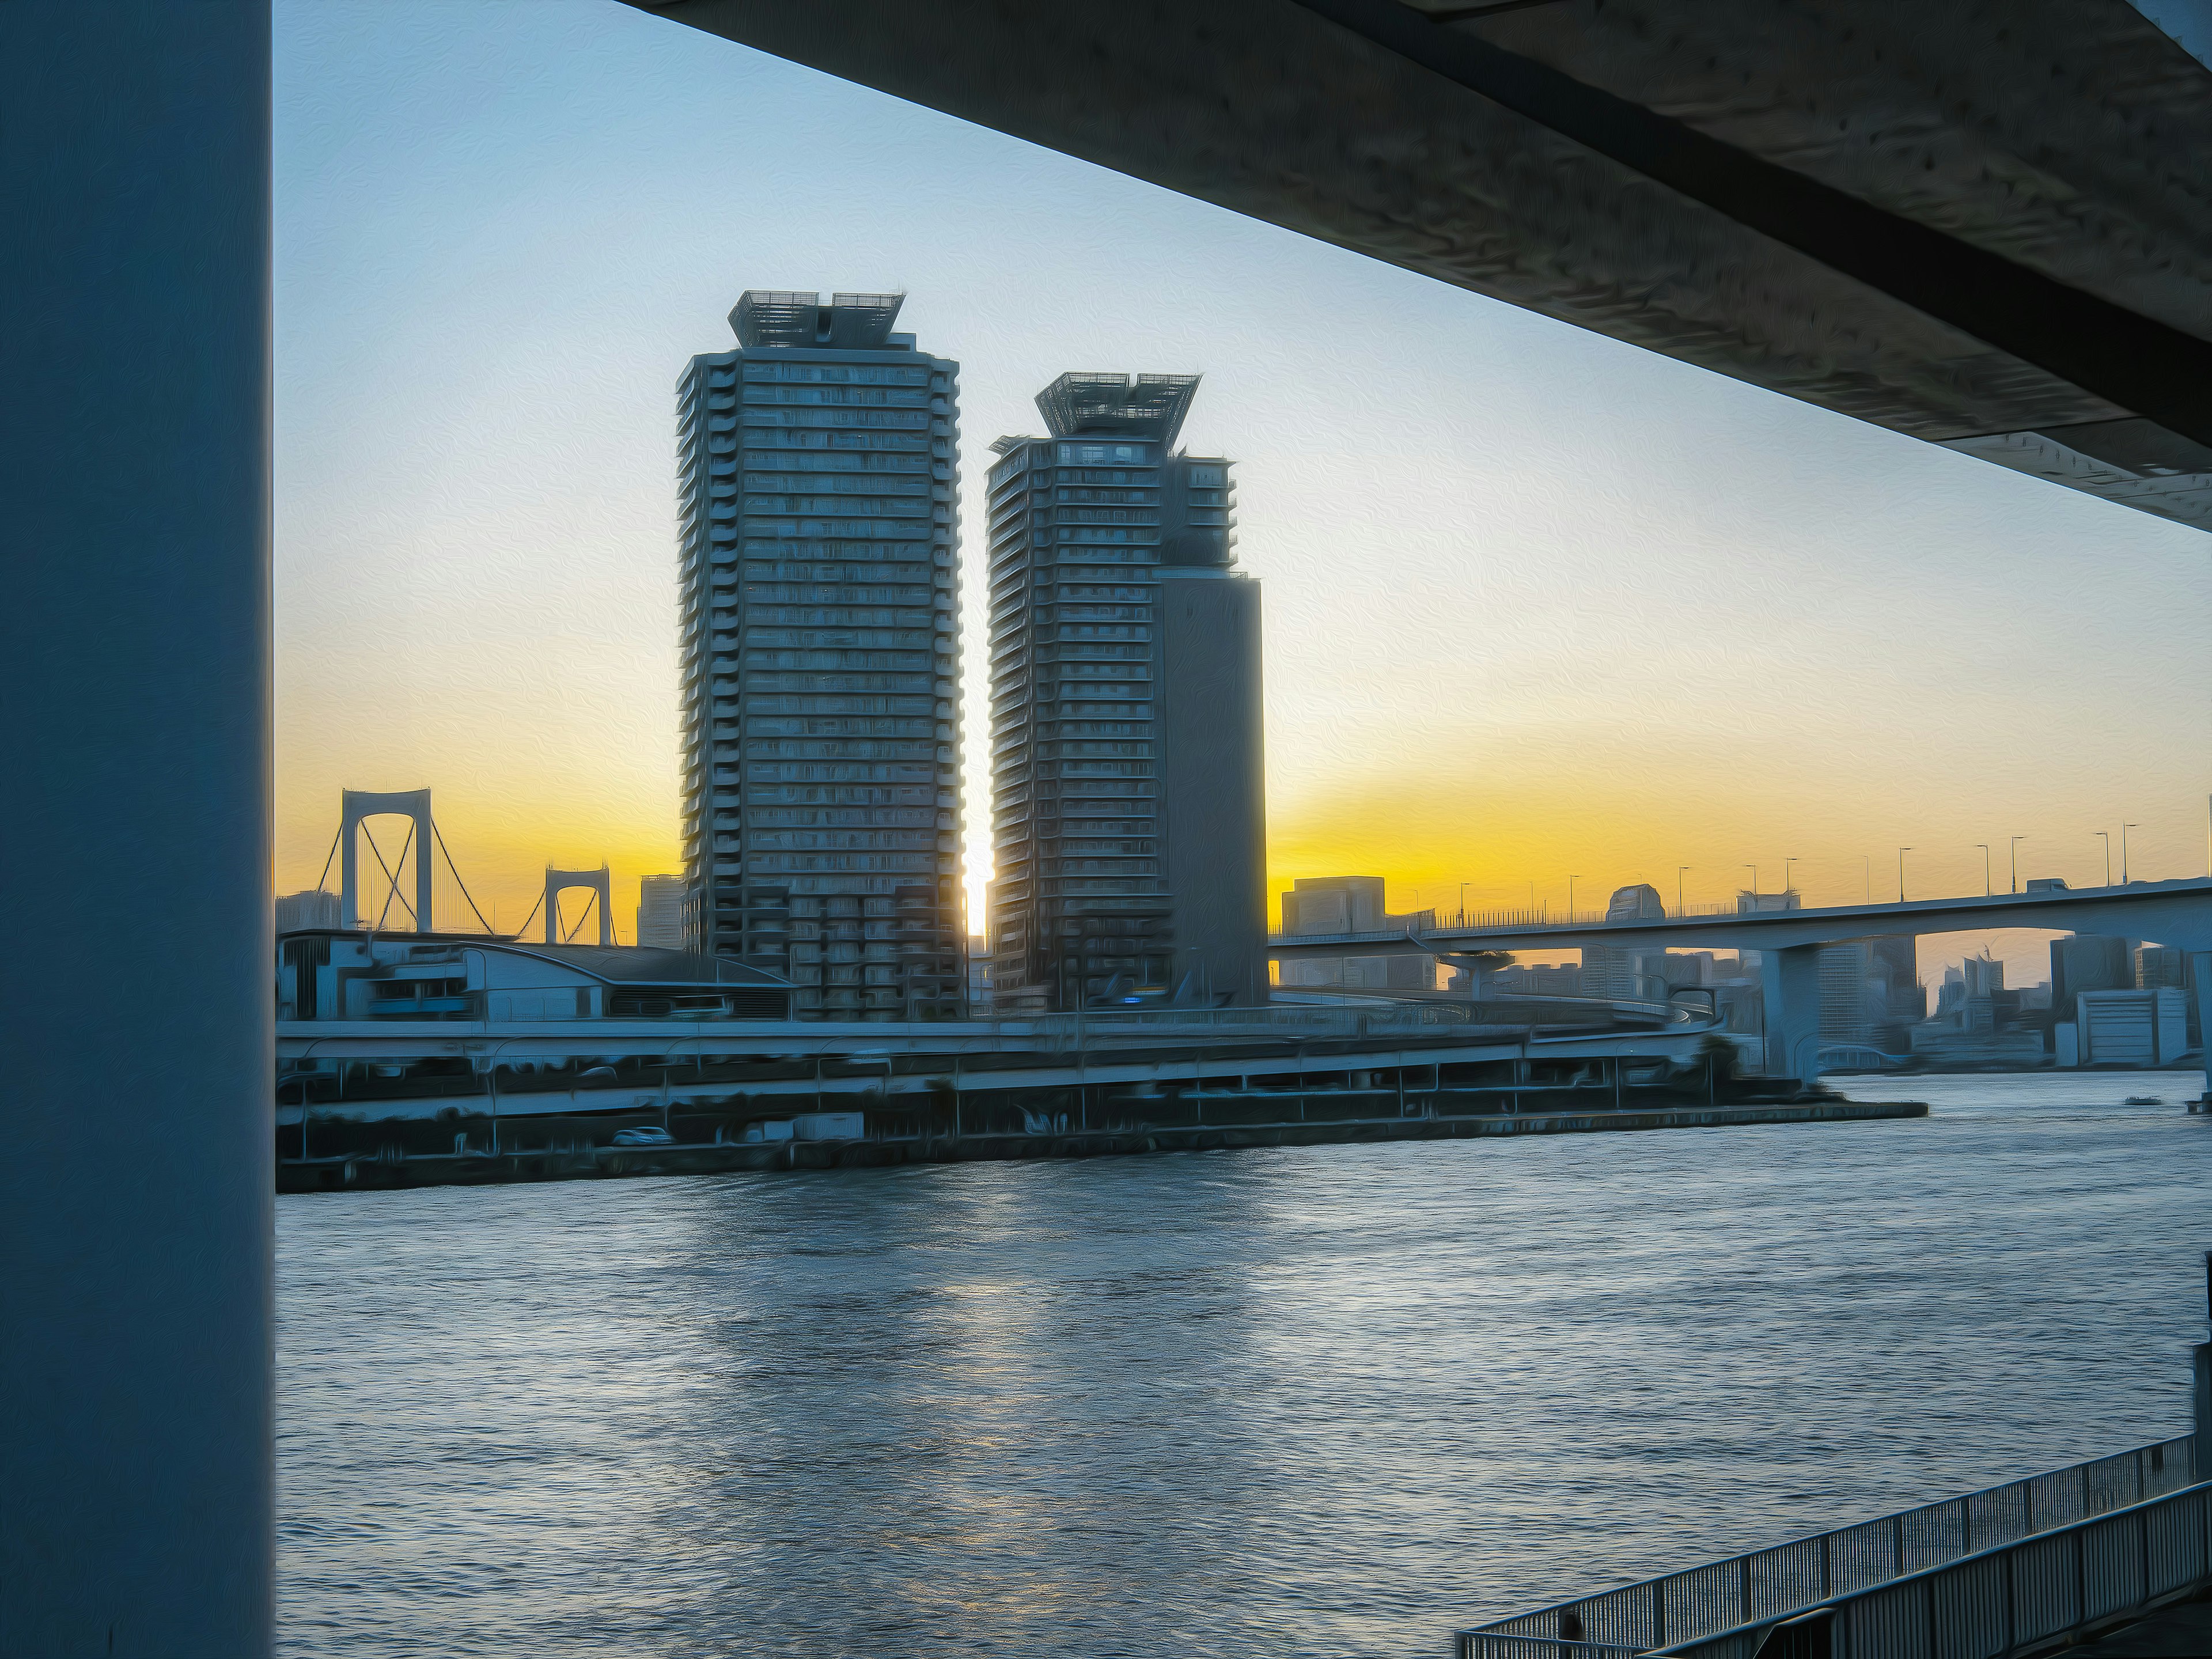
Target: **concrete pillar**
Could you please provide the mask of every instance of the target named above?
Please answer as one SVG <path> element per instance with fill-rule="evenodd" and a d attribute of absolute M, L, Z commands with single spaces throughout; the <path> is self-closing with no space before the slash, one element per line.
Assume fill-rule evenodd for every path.
<path fill-rule="evenodd" d="M 2206 1102 L 2212 1103 L 2212 951 L 2192 951 L 2188 954 L 2193 976 L 2199 1031 L 2205 1059 L 2205 1085 L 2203 1097 Z"/>
<path fill-rule="evenodd" d="M 1765 1037 L 1764 1066 L 1769 1078 L 1793 1079 L 1800 1088 L 1810 1086 L 1818 1078 L 1815 1057 L 1819 1039 L 1819 945 L 1760 951 Z"/>
<path fill-rule="evenodd" d="M 1 5 L 0 303 L 9 336 L 0 446 L 6 465 L 0 556 L 9 578 L 0 622 L 0 769 L 13 802 L 0 898 L 17 947 L 0 954 L 0 1651 L 50 1658 L 265 1655 L 271 1642 L 272 990 L 270 812 L 270 12 L 268 0 L 15 0 Z"/>
<path fill-rule="evenodd" d="M 2201 1481 L 2212 1478 L 2212 1344 L 2198 1344 L 2192 1348 L 2193 1372 L 2193 1409 L 2192 1480 Z M 2212 1252 L 2208 1252 L 2205 1257 L 2208 1314 L 2212 1316 Z"/>

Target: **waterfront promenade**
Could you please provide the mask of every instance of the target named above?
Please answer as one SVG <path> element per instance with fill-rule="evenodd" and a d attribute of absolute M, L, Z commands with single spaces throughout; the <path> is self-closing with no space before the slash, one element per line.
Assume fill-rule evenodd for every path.
<path fill-rule="evenodd" d="M 473 1650 L 580 1656 L 656 1650 L 1310 1656 L 1439 1656 L 1455 1628 L 2187 1431 L 2186 1345 L 2203 1337 L 2202 1194 L 2212 1176 L 2212 1120 L 2188 1116 L 2160 1079 L 1854 1079 L 1854 1091 L 1931 1102 L 1928 1118 L 1689 1133 L 1608 1134 L 833 1172 L 279 1200 L 282 1644 L 300 1659 Z"/>

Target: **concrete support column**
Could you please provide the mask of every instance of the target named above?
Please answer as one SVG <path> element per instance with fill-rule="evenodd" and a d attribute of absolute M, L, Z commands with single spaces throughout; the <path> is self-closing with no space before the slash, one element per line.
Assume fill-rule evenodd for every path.
<path fill-rule="evenodd" d="M 6 397 L 0 398 L 0 564 L 8 573 L 0 623 L 0 768 L 12 805 L 0 902 L 21 948 L 0 954 L 0 1651 L 49 1659 L 265 1655 L 271 1642 L 272 997 L 270 811 L 270 14 L 268 0 L 12 0 L 0 8 L 0 306 L 8 334 Z"/>
<path fill-rule="evenodd" d="M 1765 1037 L 1764 1065 L 1769 1077 L 1792 1079 L 1800 1087 L 1809 1087 L 1818 1078 L 1815 1059 L 1819 1036 L 1819 945 L 1806 945 L 1760 951 Z"/>
<path fill-rule="evenodd" d="M 2191 951 L 2189 957 L 2192 974 L 2200 1037 L 2203 1044 L 2205 1065 L 2204 1099 L 2212 1103 L 2212 951 Z"/>

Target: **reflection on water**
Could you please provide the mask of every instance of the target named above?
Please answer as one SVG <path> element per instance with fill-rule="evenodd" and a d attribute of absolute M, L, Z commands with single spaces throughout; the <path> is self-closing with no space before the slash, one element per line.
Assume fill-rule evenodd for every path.
<path fill-rule="evenodd" d="M 1436 1655 L 1457 1624 L 2187 1429 L 2186 1343 L 2201 1336 L 2212 1122 L 2180 1109 L 2200 1080 L 2172 1077 L 1850 1080 L 1850 1093 L 1930 1100 L 1928 1121 L 1226 1152 L 1119 1159 L 287 1198 L 279 1201 L 281 1583 L 283 1651 L 310 1656 L 955 1653 Z"/>

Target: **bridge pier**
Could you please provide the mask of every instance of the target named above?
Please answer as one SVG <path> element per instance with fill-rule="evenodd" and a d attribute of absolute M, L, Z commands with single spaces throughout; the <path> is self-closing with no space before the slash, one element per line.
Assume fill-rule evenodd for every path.
<path fill-rule="evenodd" d="M 14 798 L 4 908 L 21 945 L 0 972 L 9 1074 L 0 1091 L 0 1652 L 46 1659 L 246 1659 L 270 1651 L 273 1619 L 270 460 L 270 9 L 268 0 L 207 0 L 193 5 L 31 2 L 0 5 L 0 198 L 9 204 L 0 289 L 9 321 L 7 600 L 0 612 L 0 768 Z"/>
<path fill-rule="evenodd" d="M 2188 953 L 2194 981 L 2201 1042 L 2203 1054 L 2205 1079 L 2203 1098 L 2212 1103 L 2212 951 L 2195 950 Z"/>
<path fill-rule="evenodd" d="M 1765 1034 L 1765 1068 L 1769 1077 L 1792 1079 L 1801 1089 L 1813 1085 L 1818 1075 L 1820 981 L 1817 944 L 1760 951 Z"/>

